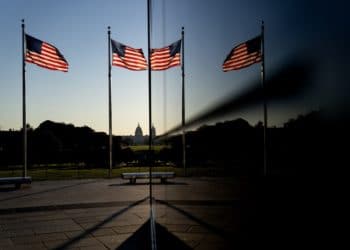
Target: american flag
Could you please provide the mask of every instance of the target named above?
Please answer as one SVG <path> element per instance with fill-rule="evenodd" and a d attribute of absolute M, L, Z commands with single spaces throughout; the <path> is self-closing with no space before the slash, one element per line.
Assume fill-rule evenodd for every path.
<path fill-rule="evenodd" d="M 181 65 L 180 54 L 181 44 L 181 40 L 178 40 L 178 41 L 166 47 L 162 48 L 152 49 L 151 54 L 151 66 L 152 70 L 165 70 L 175 66 Z"/>
<path fill-rule="evenodd" d="M 233 70 L 236 70 L 247 67 L 262 60 L 261 49 L 261 36 L 259 36 L 240 44 L 233 48 L 229 54 L 226 58 L 223 64 L 223 71 L 225 72 Z"/>
<path fill-rule="evenodd" d="M 50 44 L 42 41 L 31 36 L 26 34 L 25 36 L 26 42 L 26 53 L 25 58 L 26 62 L 32 63 L 44 68 L 66 72 L 68 71 L 68 64 L 64 57 L 57 48 Z"/>
<path fill-rule="evenodd" d="M 113 40 L 111 40 L 112 49 L 113 55 L 112 65 L 122 67 L 131 70 L 139 71 L 140 70 L 146 70 L 147 68 L 147 62 L 144 56 L 142 49 L 136 49 L 125 45 Z"/>

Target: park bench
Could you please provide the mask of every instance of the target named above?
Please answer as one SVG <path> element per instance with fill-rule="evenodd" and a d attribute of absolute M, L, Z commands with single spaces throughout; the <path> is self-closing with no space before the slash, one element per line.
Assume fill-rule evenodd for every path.
<path fill-rule="evenodd" d="M 32 180 L 32 178 L 30 177 L 1 177 L 0 180 L 0 185 L 16 185 L 14 186 L 18 189 L 20 188 L 22 184 L 31 184 Z"/>
<path fill-rule="evenodd" d="M 133 173 L 122 173 L 121 176 L 122 179 L 128 179 L 130 182 L 130 184 L 134 184 L 136 183 L 136 179 L 149 179 L 149 172 L 137 172 Z M 175 178 L 175 173 L 173 172 L 152 172 L 152 179 L 160 179 L 161 183 L 166 183 L 167 181 L 167 179 L 174 178 Z"/>

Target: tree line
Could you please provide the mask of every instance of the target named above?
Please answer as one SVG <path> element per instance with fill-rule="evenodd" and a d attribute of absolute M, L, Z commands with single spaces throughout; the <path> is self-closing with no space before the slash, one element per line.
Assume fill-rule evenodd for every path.
<path fill-rule="evenodd" d="M 262 170 L 263 156 L 263 127 L 261 122 L 253 126 L 243 119 L 238 119 L 210 125 L 205 125 L 194 131 L 187 131 L 186 136 L 187 167 L 211 167 L 220 168 L 231 173 L 240 174 L 260 174 Z M 77 127 L 71 124 L 59 123 L 51 121 L 44 121 L 36 129 L 28 128 L 28 165 L 39 164 L 82 163 L 88 167 L 98 167 L 105 168 L 108 164 L 108 135 L 103 132 L 96 132 L 87 126 Z M 267 158 L 270 171 L 279 174 L 296 174 L 302 171 L 309 171 L 322 163 L 322 152 L 329 153 L 329 147 L 325 147 L 328 141 L 326 132 L 331 130 L 321 122 L 321 117 L 319 111 L 314 111 L 308 114 L 299 116 L 286 122 L 282 127 L 270 127 L 267 131 Z M 149 161 L 165 163 L 171 162 L 178 166 L 182 166 L 182 137 L 178 135 L 169 138 L 161 143 L 170 145 L 149 155 L 147 150 L 134 152 L 128 146 L 129 141 L 125 141 L 119 136 L 113 136 L 113 164 L 124 162 L 136 165 L 148 165 Z M 0 131 L 0 167 L 4 168 L 10 165 L 21 165 L 23 156 L 22 131 Z"/>

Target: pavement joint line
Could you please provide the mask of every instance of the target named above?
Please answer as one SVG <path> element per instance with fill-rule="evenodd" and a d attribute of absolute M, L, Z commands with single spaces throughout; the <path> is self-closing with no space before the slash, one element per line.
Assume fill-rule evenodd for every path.
<path fill-rule="evenodd" d="M 136 213 L 131 213 L 133 214 L 140 219 L 142 219 L 144 218 Z"/>
<path fill-rule="evenodd" d="M 96 224 L 91 227 L 90 227 L 84 231 L 80 234 L 70 240 L 55 248 L 56 249 L 64 249 L 73 245 L 81 239 L 85 237 L 85 235 L 91 234 L 97 230 L 97 229 L 102 227 L 104 225 L 110 221 L 126 212 L 130 209 L 147 201 L 149 198 L 147 195 L 144 199 L 136 201 L 130 204 L 126 207 L 114 213 L 97 224 Z"/>
<path fill-rule="evenodd" d="M 110 249 L 107 244 L 106 244 L 101 240 L 97 237 L 94 237 L 97 241 L 103 245 L 106 249 Z"/>

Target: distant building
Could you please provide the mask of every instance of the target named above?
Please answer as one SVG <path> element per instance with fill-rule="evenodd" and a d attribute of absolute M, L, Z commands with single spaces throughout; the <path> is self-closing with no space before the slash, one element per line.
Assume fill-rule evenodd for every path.
<path fill-rule="evenodd" d="M 138 125 L 135 130 L 134 143 L 135 145 L 139 145 L 144 143 L 144 138 L 142 129 L 139 124 Z"/>
<path fill-rule="evenodd" d="M 122 136 L 121 135 L 122 140 L 122 143 L 124 143 L 124 145 L 146 145 L 148 144 L 149 136 L 143 134 L 143 131 L 139 123 L 138 123 L 137 127 L 136 127 L 134 135 Z M 156 129 L 152 124 L 151 131 L 152 138 L 155 138 L 156 136 Z M 153 143 L 155 143 L 154 141 Z"/>
<path fill-rule="evenodd" d="M 155 138 L 156 136 L 156 130 L 154 126 L 155 125 L 152 125 L 151 130 L 151 134 L 152 138 Z"/>

